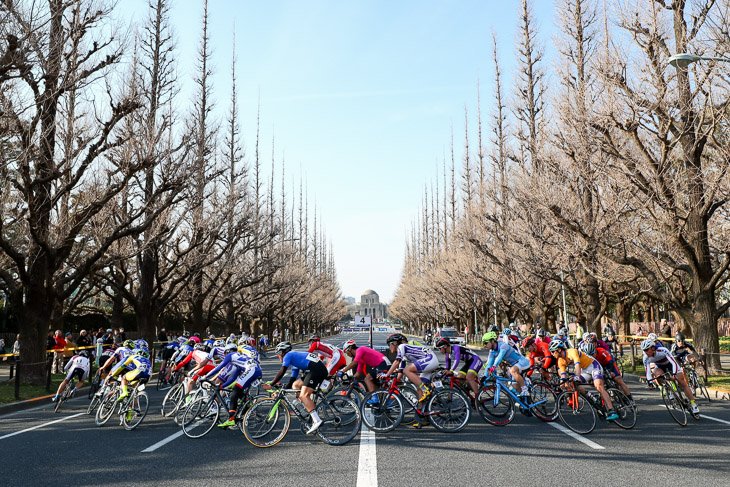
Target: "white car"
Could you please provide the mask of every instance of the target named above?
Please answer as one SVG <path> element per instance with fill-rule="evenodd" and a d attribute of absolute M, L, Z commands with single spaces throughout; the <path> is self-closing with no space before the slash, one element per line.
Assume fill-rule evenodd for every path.
<path fill-rule="evenodd" d="M 434 339 L 433 343 L 437 343 L 440 338 L 447 338 L 453 344 L 461 345 L 465 345 L 466 341 L 464 334 L 460 333 L 456 328 L 451 327 L 449 328 L 443 328 L 437 335 Z"/>

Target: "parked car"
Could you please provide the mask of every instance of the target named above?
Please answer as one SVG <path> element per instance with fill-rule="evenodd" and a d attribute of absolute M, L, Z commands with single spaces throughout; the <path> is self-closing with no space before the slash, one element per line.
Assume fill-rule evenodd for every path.
<path fill-rule="evenodd" d="M 437 343 L 440 338 L 447 338 L 453 344 L 461 345 L 465 345 L 466 341 L 465 335 L 459 332 L 456 328 L 450 327 L 445 327 L 438 332 L 434 338 L 433 343 Z"/>

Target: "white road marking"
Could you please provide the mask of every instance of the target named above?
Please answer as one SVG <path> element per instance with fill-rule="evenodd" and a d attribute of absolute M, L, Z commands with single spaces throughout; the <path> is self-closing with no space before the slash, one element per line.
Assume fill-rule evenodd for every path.
<path fill-rule="evenodd" d="M 363 422 L 360 435 L 361 440 L 360 445 L 358 471 L 357 482 L 356 487 L 377 487 L 377 471 L 376 448 L 376 442 L 375 433 L 366 427 Z"/>
<path fill-rule="evenodd" d="M 606 448 L 578 434 L 564 426 L 561 425 L 554 422 L 550 422 L 549 425 L 555 428 L 569 436 L 592 448 L 596 450 L 603 450 Z"/>
<path fill-rule="evenodd" d="M 69 416 L 65 417 L 39 425 L 19 431 L 5 435 L 0 437 L 0 441 L 1 440 L 23 433 L 38 429 L 49 425 L 67 420 L 76 417 L 86 414 L 83 412 L 79 413 Z"/>
<path fill-rule="evenodd" d="M 715 421 L 725 424 L 726 424 L 730 425 L 730 421 L 728 421 L 720 419 L 702 414 L 700 414 L 700 417 Z"/>
<path fill-rule="evenodd" d="M 145 449 L 140 452 L 144 453 L 153 452 L 159 448 L 183 435 L 185 433 L 181 430 Z"/>

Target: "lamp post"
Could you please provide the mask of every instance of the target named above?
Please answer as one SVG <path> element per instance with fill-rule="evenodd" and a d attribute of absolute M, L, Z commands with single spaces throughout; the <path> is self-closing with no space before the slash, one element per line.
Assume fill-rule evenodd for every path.
<path fill-rule="evenodd" d="M 566 329 L 568 325 L 567 312 L 566 301 L 564 283 L 564 278 L 563 271 L 561 268 L 561 282 L 562 296 L 563 312 L 563 316 L 564 326 Z"/>
<path fill-rule="evenodd" d="M 668 63 L 672 66 L 680 68 L 685 67 L 692 63 L 702 60 L 707 60 L 723 62 L 730 62 L 730 59 L 726 58 L 709 56 L 701 56 L 693 54 L 687 53 L 679 53 L 672 56 L 668 59 Z"/>

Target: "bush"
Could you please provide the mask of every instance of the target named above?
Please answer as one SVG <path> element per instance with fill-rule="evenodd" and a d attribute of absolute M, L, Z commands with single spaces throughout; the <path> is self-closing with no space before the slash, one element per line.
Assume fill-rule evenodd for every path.
<path fill-rule="evenodd" d="M 719 340 L 720 340 L 720 349 L 721 351 L 730 352 L 730 336 L 721 336 Z M 727 342 L 725 343 L 722 342 Z"/>

